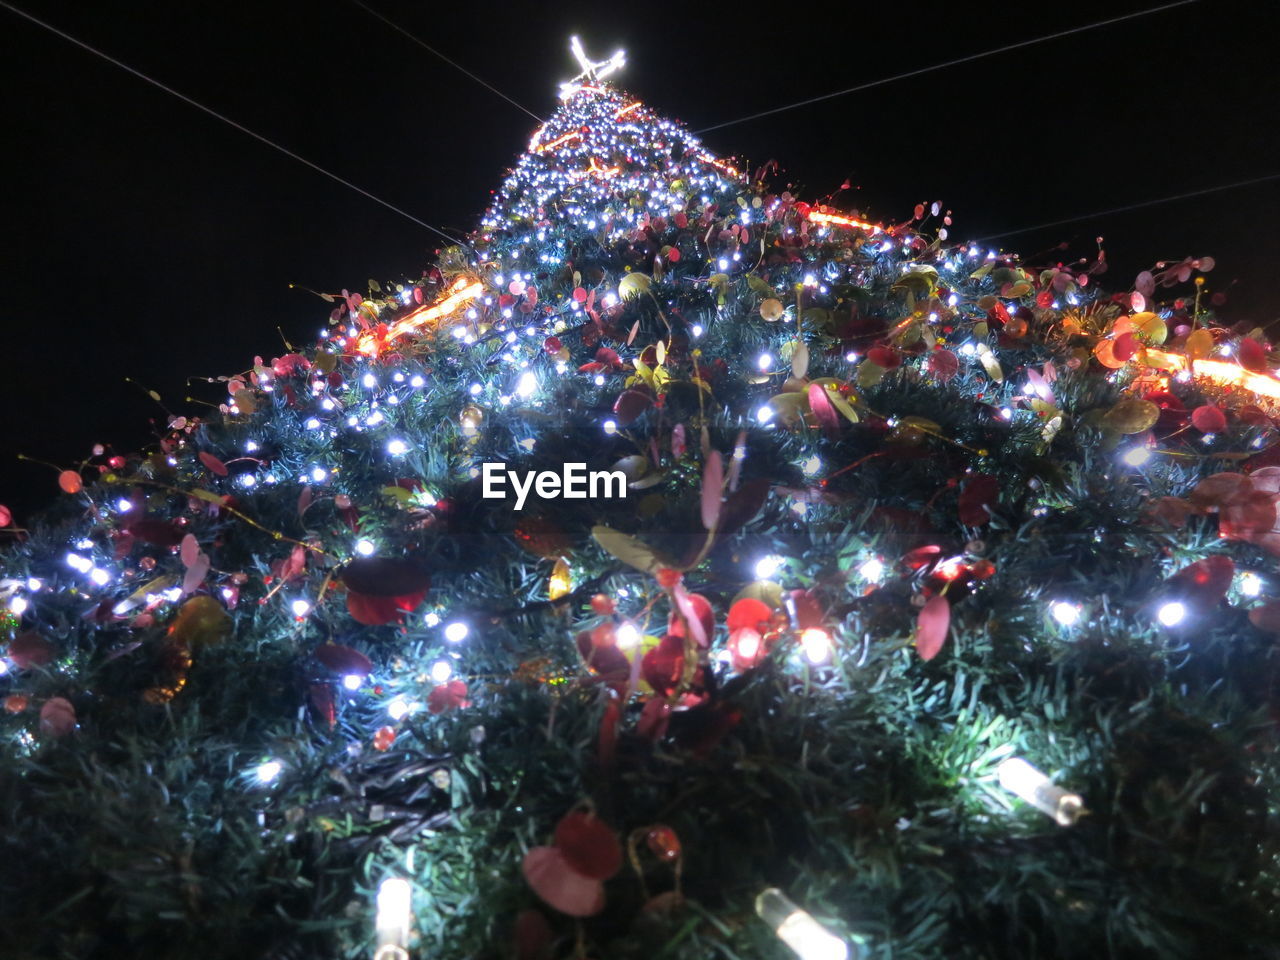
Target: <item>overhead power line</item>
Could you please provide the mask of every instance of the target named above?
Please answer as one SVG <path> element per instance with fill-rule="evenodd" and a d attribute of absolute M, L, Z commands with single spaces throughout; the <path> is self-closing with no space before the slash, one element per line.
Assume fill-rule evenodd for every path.
<path fill-rule="evenodd" d="M 1161 204 L 1229 190 L 1280 179 L 1280 171 L 1263 176 L 1156 199 L 1122 206 L 1074 217 L 1037 224 L 976 239 L 972 242 L 977 243 L 1035 231 L 1041 229 L 1094 219 L 1104 216 L 1153 206 Z"/>
<path fill-rule="evenodd" d="M 425 42 L 415 35 L 359 0 L 351 0 L 354 4 L 396 31 L 414 43 L 431 53 L 531 117 L 540 124 L 545 122 L 542 118 L 509 96 Z"/>
<path fill-rule="evenodd" d="M 950 67 L 1009 52 L 1052 40 L 1159 13 L 1196 2 L 1196 0 L 1177 0 L 1164 5 L 1060 31 L 1036 38 L 1023 41 L 906 72 L 742 117 L 696 130 L 697 135 L 787 111 L 816 103 Z"/>
<path fill-rule="evenodd" d="M 457 243 L 457 238 L 382 199 L 354 183 L 322 167 L 306 158 L 152 77 L 4 0 L 0 0 L 0 7 L 48 31 L 188 104 L 336 182 L 360 194 L 368 199 L 433 232 L 451 243 Z"/>

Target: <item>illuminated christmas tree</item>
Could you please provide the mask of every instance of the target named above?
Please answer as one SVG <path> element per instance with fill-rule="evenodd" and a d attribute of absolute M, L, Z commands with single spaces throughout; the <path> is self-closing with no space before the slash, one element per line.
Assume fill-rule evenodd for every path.
<path fill-rule="evenodd" d="M 318 342 L 230 377 L 218 416 L 172 418 L 155 449 L 131 456 L 104 450 L 57 478 L 65 496 L 4 553 L 0 809 L 4 809 L 6 957 L 585 957 L 1024 958 L 1273 957 L 1280 938 L 1275 746 L 1280 387 L 1261 331 L 1221 326 L 1210 310 L 1209 257 L 1164 265 L 1113 297 L 1095 289 L 1103 261 L 1042 264 L 948 240 L 949 212 L 923 203 L 905 223 L 877 224 L 728 162 L 608 80 L 623 58 L 593 63 L 574 45 L 582 67 L 466 242 L 440 251 L 423 275 L 324 296 L 335 306 Z"/>

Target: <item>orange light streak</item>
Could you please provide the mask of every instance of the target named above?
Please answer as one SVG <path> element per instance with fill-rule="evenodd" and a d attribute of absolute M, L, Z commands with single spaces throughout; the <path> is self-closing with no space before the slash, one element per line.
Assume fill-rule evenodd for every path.
<path fill-rule="evenodd" d="M 615 115 L 615 120 L 619 120 L 642 105 L 640 101 L 637 101 L 619 110 Z"/>
<path fill-rule="evenodd" d="M 615 167 L 607 168 L 600 166 L 596 158 L 592 157 L 587 169 L 583 171 L 575 171 L 572 175 L 576 180 L 586 176 L 595 175 L 605 178 L 614 176 L 621 172 L 621 168 L 616 166 Z"/>
<path fill-rule="evenodd" d="M 1235 363 L 1206 359 L 1192 360 L 1184 355 L 1148 348 L 1146 352 L 1146 359 L 1149 366 L 1178 371 L 1188 370 L 1196 377 L 1203 377 L 1221 385 L 1239 386 L 1253 393 L 1268 397 L 1274 400 L 1280 400 L 1280 381 L 1273 377 L 1249 370 Z"/>
<path fill-rule="evenodd" d="M 375 356 L 392 341 L 408 333 L 423 327 L 451 314 L 480 295 L 484 286 L 479 280 L 470 280 L 465 276 L 457 278 L 447 291 L 445 297 L 430 304 L 423 305 L 396 321 L 387 329 L 385 337 L 380 340 L 374 331 L 364 332 L 357 341 L 356 350 L 368 356 Z"/>
<path fill-rule="evenodd" d="M 539 145 L 534 148 L 534 152 L 544 152 L 569 141 L 580 138 L 581 135 L 579 131 L 572 131 L 552 141 Z"/>
<path fill-rule="evenodd" d="M 876 233 L 881 232 L 882 228 L 878 225 L 856 220 L 845 216 L 815 211 L 811 211 L 808 216 L 809 222 L 822 223 L 829 223 L 835 225 L 861 229 Z"/>
<path fill-rule="evenodd" d="M 733 178 L 737 178 L 741 176 L 741 172 L 731 165 L 709 153 L 705 152 L 699 155 L 699 159 L 723 171 Z"/>

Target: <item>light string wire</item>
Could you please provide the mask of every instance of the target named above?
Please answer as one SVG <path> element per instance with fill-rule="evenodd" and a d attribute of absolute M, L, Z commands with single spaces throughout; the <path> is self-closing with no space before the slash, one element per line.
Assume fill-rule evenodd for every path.
<path fill-rule="evenodd" d="M 848 88 L 699 129 L 693 132 L 698 135 L 857 92 L 946 68 L 1009 52 L 1053 40 L 1170 10 L 1197 2 L 1197 0 L 1176 0 L 1165 5 L 1067 29 L 1039 37 L 1014 43 L 872 81 Z"/>
<path fill-rule="evenodd" d="M 539 123 L 545 123 L 545 120 L 503 92 L 431 46 L 414 34 L 397 24 L 381 13 L 359 0 L 351 0 L 352 3 L 408 39 L 461 72 L 468 77 L 522 111 Z"/>
<path fill-rule="evenodd" d="M 1051 227 L 1084 221 L 1117 213 L 1140 209 L 1185 199 L 1216 193 L 1280 179 L 1280 171 L 1250 179 L 1209 187 L 1203 189 L 1117 207 L 1069 218 L 1047 222 L 977 238 L 970 242 L 979 243 Z"/>
<path fill-rule="evenodd" d="M 334 181 L 440 236 L 451 244 L 457 243 L 458 239 L 340 176 L 173 88 L 49 23 L 44 21 L 4 0 L 0 0 L 0 7 L 42 28 L 188 104 Z"/>

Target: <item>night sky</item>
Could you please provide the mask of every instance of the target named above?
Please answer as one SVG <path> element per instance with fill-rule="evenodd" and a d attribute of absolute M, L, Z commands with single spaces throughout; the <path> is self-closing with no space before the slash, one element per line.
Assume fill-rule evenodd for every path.
<path fill-rule="evenodd" d="M 0 266 L 5 353 L 0 498 L 21 519 L 57 495 L 53 471 L 15 460 L 18 452 L 72 466 L 97 441 L 135 450 L 165 416 L 126 376 L 158 390 L 175 412 L 199 412 L 184 395 L 220 400 L 223 390 L 184 379 L 233 373 L 285 351 L 278 331 L 299 345 L 315 337 L 331 307 L 289 283 L 330 291 L 419 275 L 440 243 L 436 236 L 9 12 L 0 10 L 0 107 L 8 163 L 0 188 L 6 221 Z M 708 133 L 710 149 L 757 163 L 774 158 L 805 199 L 826 195 L 848 178 L 856 189 L 841 199 L 876 220 L 906 219 L 916 202 L 940 200 L 955 213 L 954 240 L 973 238 L 1280 171 L 1274 33 L 1261 2 L 1201 2 Z M 95 2 L 17 0 L 17 5 L 439 227 L 469 230 L 536 125 L 532 119 L 346 0 Z M 556 84 L 573 73 L 566 40 L 575 31 L 599 59 L 624 45 L 631 61 L 618 82 L 652 106 L 696 129 L 808 97 L 1159 4 L 781 3 L 754 17 L 737 3 L 519 4 L 368 0 L 373 7 L 544 117 L 554 109 Z M 1102 285 L 1122 289 L 1155 260 L 1213 255 L 1212 287 L 1230 287 L 1225 319 L 1266 325 L 1280 316 L 1275 225 L 1280 181 L 1007 237 L 996 244 L 1031 255 L 1066 240 L 1076 255 L 1091 253 L 1102 234 L 1113 266 Z"/>

